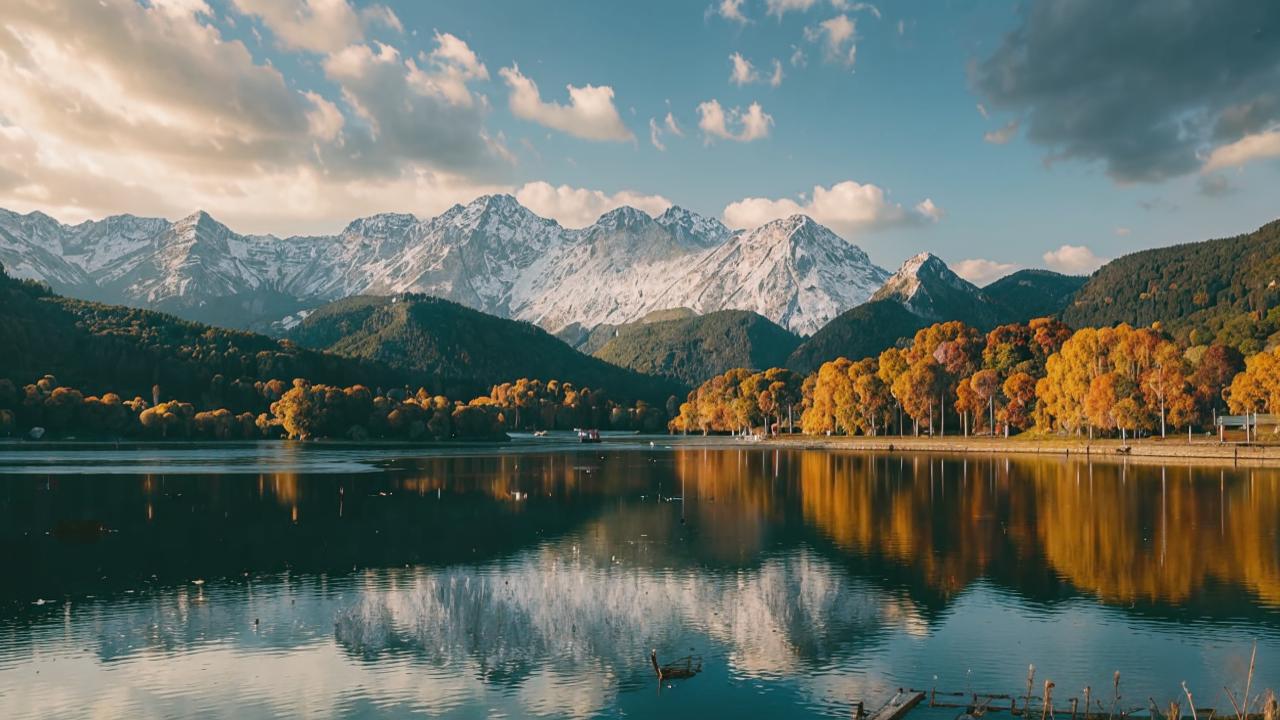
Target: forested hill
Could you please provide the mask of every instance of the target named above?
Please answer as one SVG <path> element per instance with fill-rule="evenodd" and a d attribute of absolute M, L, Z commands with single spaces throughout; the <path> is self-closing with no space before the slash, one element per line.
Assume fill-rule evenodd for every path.
<path fill-rule="evenodd" d="M 695 386 L 732 368 L 765 369 L 783 365 L 787 357 L 800 341 L 798 337 L 759 314 L 740 310 L 723 310 L 702 315 L 624 326 L 618 329 L 616 335 L 595 352 L 597 358 L 647 374 L 671 377 L 689 386 Z"/>
<path fill-rule="evenodd" d="M 1248 338 L 1234 337 L 1252 330 L 1233 326 L 1264 318 L 1269 310 L 1280 306 L 1280 221 L 1275 221 L 1245 235 L 1142 251 L 1109 262 L 1091 277 L 1064 313 L 1063 320 L 1073 327 L 1107 325 L 1123 322 L 1140 327 L 1159 322 L 1181 339 L 1196 331 L 1195 343 L 1217 339 L 1236 346 Z"/>
<path fill-rule="evenodd" d="M 467 397 L 487 393 L 490 386 L 523 378 L 553 379 L 605 391 L 613 400 L 644 400 L 662 407 L 670 396 L 682 396 L 687 388 L 670 380 L 642 375 L 583 354 L 530 323 L 494 317 L 447 300 L 416 294 L 403 294 L 390 297 L 356 296 L 322 306 L 289 332 L 288 337 L 300 345 L 353 358 L 375 360 L 405 371 L 430 374 L 449 396 Z"/>
<path fill-rule="evenodd" d="M 1003 309 L 1002 319 L 1006 322 L 1024 322 L 1032 318 L 1057 316 L 1071 303 L 1075 294 L 1087 281 L 1086 277 L 1065 275 L 1044 269 L 1023 269 L 998 279 L 983 288 L 983 292 Z"/>
<path fill-rule="evenodd" d="M 793 350 L 785 365 L 796 372 L 811 373 L 825 362 L 841 357 L 856 358 L 876 356 L 882 351 L 895 345 L 899 339 L 912 337 L 915 332 L 931 323 L 892 299 L 871 301 L 855 307 L 838 316 Z"/>
<path fill-rule="evenodd" d="M 419 386 L 426 378 L 374 362 L 358 361 L 304 349 L 260 335 L 215 328 L 157 312 L 69 299 L 52 294 L 44 285 L 9 278 L 0 265 L 0 377 L 22 386 L 50 373 L 61 383 L 95 393 L 113 392 L 127 398 L 139 396 L 151 402 L 153 386 L 159 385 L 161 399 L 177 398 L 203 405 L 239 408 L 257 403 L 253 381 L 301 379 L 343 385 L 363 383 L 371 387 Z M 241 404 L 235 395 L 244 394 Z"/>

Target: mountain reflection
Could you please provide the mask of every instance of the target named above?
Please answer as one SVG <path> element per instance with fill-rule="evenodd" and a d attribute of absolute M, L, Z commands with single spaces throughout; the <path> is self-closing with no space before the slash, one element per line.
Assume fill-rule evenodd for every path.
<path fill-rule="evenodd" d="M 360 601 L 339 613 L 335 629 L 339 642 L 351 652 L 373 660 L 384 653 L 411 650 L 429 664 L 454 666 L 474 663 L 488 680 L 518 683 L 543 666 L 611 668 L 610 672 L 633 671 L 631 681 L 651 679 L 643 660 L 651 647 L 673 648 L 695 635 L 730 648 L 727 660 L 738 674 L 755 677 L 795 674 L 799 665 L 870 647 L 888 626 L 909 630 L 920 622 L 909 604 L 846 576 L 824 559 L 805 551 L 771 559 L 749 572 L 720 577 L 615 565 L 602 567 L 567 546 L 555 546 L 490 569 L 463 568 L 423 572 L 398 580 L 395 588 L 362 594 Z"/>

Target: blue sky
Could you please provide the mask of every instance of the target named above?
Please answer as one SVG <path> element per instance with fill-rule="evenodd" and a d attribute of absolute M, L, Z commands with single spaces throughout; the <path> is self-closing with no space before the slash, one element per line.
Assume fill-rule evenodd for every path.
<path fill-rule="evenodd" d="M 954 2 L 855 3 L 850 0 L 742 0 L 738 2 L 350 2 L 340 0 L 117 0 L 92 7 L 70 1 L 17 0 L 0 23 L 0 167 L 0 205 L 18 210 L 41 209 L 69 222 L 122 211 L 178 217 L 201 206 L 239 231 L 286 233 L 335 231 L 355 216 L 401 210 L 426 216 L 485 192 L 513 192 L 536 211 L 575 226 L 624 201 L 655 213 L 671 202 L 743 227 L 797 210 L 811 213 L 890 268 L 921 249 L 933 251 L 978 281 L 1023 265 L 1086 272 L 1103 259 L 1140 248 L 1242 233 L 1275 218 L 1280 164 L 1280 54 L 1280 13 L 1264 3 Z M 754 69 L 732 78 L 736 53 Z M 587 90 L 574 106 L 567 86 Z"/>

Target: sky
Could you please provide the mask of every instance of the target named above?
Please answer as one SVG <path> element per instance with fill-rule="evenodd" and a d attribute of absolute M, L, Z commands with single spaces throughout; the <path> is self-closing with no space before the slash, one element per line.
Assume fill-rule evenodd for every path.
<path fill-rule="evenodd" d="M 1139 249 L 1249 232 L 1280 214 L 1280 3 L 1245 0 L 1080 0 L 865 2 L 842 0 L 450 1 L 258 0 L 7 0 L 0 9 L 0 207 L 76 222 L 121 213 L 179 218 L 201 208 L 241 233 L 335 233 L 354 218 L 391 210 L 427 217 L 486 193 L 510 192 L 533 211 L 575 228 L 624 203 L 656 215 L 672 203 L 744 228 L 803 211 L 892 268 L 916 252 L 931 251 L 979 284 L 1024 266 L 1087 274 L 1107 259 Z"/>

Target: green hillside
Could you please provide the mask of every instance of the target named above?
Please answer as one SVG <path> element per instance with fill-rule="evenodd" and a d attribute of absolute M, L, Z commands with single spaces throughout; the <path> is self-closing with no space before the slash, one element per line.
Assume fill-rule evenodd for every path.
<path fill-rule="evenodd" d="M 336 301 L 317 309 L 286 336 L 301 346 L 328 351 L 342 356 L 377 361 L 401 370 L 429 375 L 446 395 L 464 397 L 487 393 L 491 385 L 523 378 L 552 379 L 605 391 L 616 400 L 643 399 L 662 406 L 671 395 L 682 395 L 684 388 L 668 380 L 645 376 L 580 353 L 533 324 L 494 317 L 449 301 L 423 295 L 408 294 L 389 297 L 359 296 Z"/>
<path fill-rule="evenodd" d="M 786 366 L 798 372 L 808 373 L 817 369 L 822 363 L 840 357 L 856 359 L 877 355 L 903 338 L 910 338 L 919 329 L 932 323 L 911 312 L 894 299 L 871 301 L 855 307 L 839 315 L 797 347 L 787 359 Z"/>
<path fill-rule="evenodd" d="M 1123 322 L 1142 327 L 1158 321 L 1177 336 L 1199 343 L 1215 340 L 1238 347 L 1247 353 L 1262 347 L 1277 329 L 1268 314 L 1280 305 L 1280 221 L 1275 221 L 1245 235 L 1142 251 L 1109 262 L 1092 275 L 1063 314 L 1064 321 L 1075 327 Z"/>
<path fill-rule="evenodd" d="M 1024 322 L 1032 318 L 1057 316 L 1070 304 L 1075 294 L 1085 283 L 1087 278 L 1080 276 L 1070 276 L 1042 269 L 1024 269 L 1001 278 L 984 287 L 983 292 L 1002 307 L 1003 322 Z"/>
<path fill-rule="evenodd" d="M 237 411 L 260 407 L 262 400 L 252 383 L 278 379 L 288 383 L 298 376 L 316 382 L 346 385 L 363 383 L 372 387 L 415 385 L 421 377 L 374 362 L 358 361 L 305 349 L 261 335 L 212 327 L 157 312 L 69 299 L 56 295 L 40 284 L 10 278 L 0 270 L 0 376 L 22 386 L 50 373 L 62 384 L 98 394 L 113 392 L 128 398 L 139 396 L 151 401 L 153 386 L 159 385 L 162 399 L 174 398 Z"/>
<path fill-rule="evenodd" d="M 799 338 L 780 326 L 753 312 L 737 310 L 724 310 L 703 315 L 625 325 L 594 354 L 600 359 L 643 373 L 673 378 L 688 386 L 695 386 L 732 368 L 762 369 L 782 365 L 799 342 Z"/>

